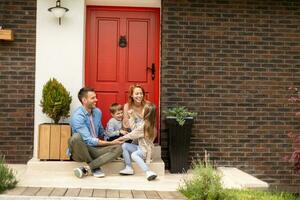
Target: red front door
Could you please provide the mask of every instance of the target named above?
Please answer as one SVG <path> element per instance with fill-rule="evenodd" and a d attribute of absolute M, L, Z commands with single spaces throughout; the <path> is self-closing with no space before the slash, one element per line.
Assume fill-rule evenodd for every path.
<path fill-rule="evenodd" d="M 159 9 L 135 8 L 105 7 L 87 7 L 86 42 L 86 58 L 85 85 L 95 88 L 98 100 L 98 107 L 102 110 L 103 116 L 102 122 L 105 127 L 110 116 L 109 111 L 109 107 L 112 103 L 117 102 L 123 104 L 127 101 L 128 89 L 130 85 L 137 83 L 143 86 L 146 92 L 146 98 L 157 105 L 159 109 L 159 13 Z"/>

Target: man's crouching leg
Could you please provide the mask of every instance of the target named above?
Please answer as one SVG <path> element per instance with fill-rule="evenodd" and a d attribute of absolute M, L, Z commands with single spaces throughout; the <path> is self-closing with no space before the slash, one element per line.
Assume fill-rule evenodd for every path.
<path fill-rule="evenodd" d="M 76 133 L 74 134 L 73 134 L 71 138 L 69 138 L 68 142 L 70 150 L 71 150 L 72 158 L 74 160 L 78 162 L 84 162 L 89 163 L 93 160 L 92 159 L 88 151 L 87 145 L 85 144 L 80 135 L 81 134 Z M 74 171 L 74 175 L 79 178 L 83 178 L 82 177 L 87 175 L 88 174 L 88 170 L 87 168 L 82 166 L 83 167 L 75 168 Z"/>
<path fill-rule="evenodd" d="M 122 149 L 121 145 L 110 145 L 112 146 L 98 147 L 93 150 L 95 151 L 94 153 L 98 155 L 96 159 L 89 163 L 89 165 L 92 170 L 100 168 L 101 166 L 109 162 L 114 160 L 122 154 Z"/>

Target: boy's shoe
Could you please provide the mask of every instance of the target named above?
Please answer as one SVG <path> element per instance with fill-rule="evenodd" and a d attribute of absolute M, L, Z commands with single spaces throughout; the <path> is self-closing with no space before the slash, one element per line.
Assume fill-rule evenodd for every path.
<path fill-rule="evenodd" d="M 120 161 L 124 160 L 123 157 L 120 156 L 115 159 L 118 161 Z"/>
<path fill-rule="evenodd" d="M 132 167 L 128 166 L 127 165 L 124 169 L 119 172 L 121 175 L 133 175 L 134 173 L 134 169 L 133 171 Z"/>
<path fill-rule="evenodd" d="M 96 168 L 96 169 L 91 170 L 94 177 L 100 178 L 105 177 L 104 171 L 103 173 L 102 170 L 100 168 Z"/>
<path fill-rule="evenodd" d="M 146 171 L 146 176 L 148 181 L 154 180 L 157 176 L 157 174 L 155 172 L 151 171 Z"/>
<path fill-rule="evenodd" d="M 81 177 L 89 175 L 88 174 L 88 170 L 84 167 L 80 167 L 76 168 L 72 171 L 74 171 L 74 175 L 79 178 L 83 178 Z"/>

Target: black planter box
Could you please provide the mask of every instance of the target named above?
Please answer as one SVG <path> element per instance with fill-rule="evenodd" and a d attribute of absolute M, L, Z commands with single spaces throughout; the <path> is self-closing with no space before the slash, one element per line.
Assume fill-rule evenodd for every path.
<path fill-rule="evenodd" d="M 166 123 L 168 128 L 169 138 L 169 148 L 170 168 L 170 172 L 173 173 L 179 173 L 186 172 L 189 168 L 188 160 L 189 154 L 189 150 L 191 133 L 193 122 L 193 118 L 187 118 L 184 125 L 182 126 L 179 125 L 175 118 L 169 117 L 166 118 Z"/>

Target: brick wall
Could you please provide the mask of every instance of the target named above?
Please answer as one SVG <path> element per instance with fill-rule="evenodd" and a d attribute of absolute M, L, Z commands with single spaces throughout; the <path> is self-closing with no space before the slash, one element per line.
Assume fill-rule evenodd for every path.
<path fill-rule="evenodd" d="M 36 16 L 36 0 L 1 0 L 0 5 L 0 23 L 3 27 L 14 31 L 14 41 L 8 41 L 0 40 L 0 154 L 4 154 L 8 163 L 25 163 L 33 156 L 33 147 L 34 91 L 35 69 L 35 56 Z"/>
<path fill-rule="evenodd" d="M 299 128 L 300 121 L 294 120 L 294 112 L 297 106 L 287 103 L 287 87 L 292 86 L 300 86 L 300 1 L 208 1 L 184 0 L 180 1 L 172 0 L 162 0 L 162 29 L 161 102 L 162 111 L 171 106 L 183 105 L 198 113 L 193 129 L 190 159 L 202 157 L 205 148 L 218 165 L 235 166 L 272 184 L 290 186 L 300 185 L 300 176 L 293 173 L 291 165 L 283 161 L 283 157 L 292 151 L 292 143 L 286 134 L 291 130 Z M 164 120 L 162 116 L 162 141 L 163 159 L 167 162 L 167 137 Z"/>

